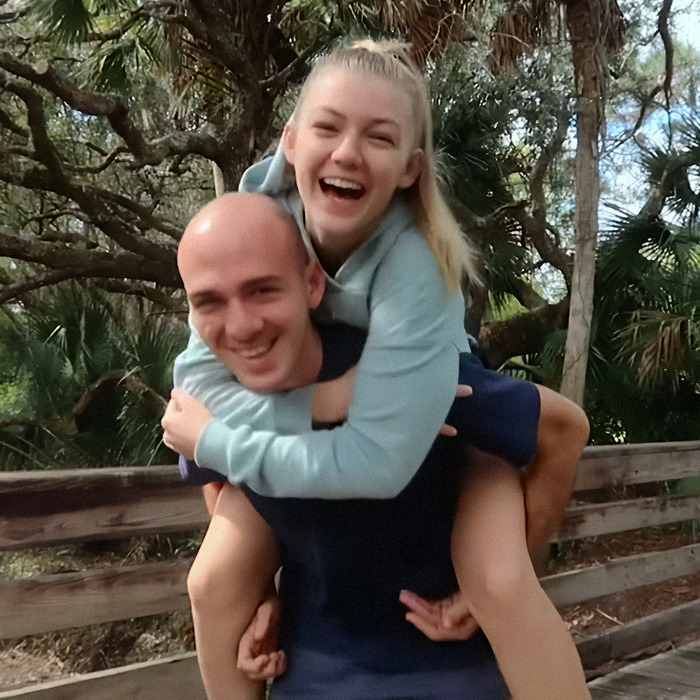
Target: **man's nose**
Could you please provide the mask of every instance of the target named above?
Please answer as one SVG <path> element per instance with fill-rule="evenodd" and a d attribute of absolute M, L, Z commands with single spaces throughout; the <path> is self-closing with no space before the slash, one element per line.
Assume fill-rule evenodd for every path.
<path fill-rule="evenodd" d="M 246 342 L 253 338 L 263 327 L 263 320 L 259 313 L 248 305 L 239 303 L 230 305 L 227 311 L 225 322 L 225 330 L 227 337 L 240 342 Z"/>

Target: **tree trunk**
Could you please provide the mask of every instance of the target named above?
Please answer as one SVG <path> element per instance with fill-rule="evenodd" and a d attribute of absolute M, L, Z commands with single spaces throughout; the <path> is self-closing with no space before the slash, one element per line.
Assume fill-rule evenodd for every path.
<path fill-rule="evenodd" d="M 593 304 L 595 265 L 598 228 L 599 176 L 598 162 L 599 158 L 598 141 L 604 116 L 604 89 L 605 73 L 602 42 L 600 36 L 600 0 L 567 0 L 566 5 L 568 26 L 573 53 L 573 64 L 578 95 L 577 114 L 577 146 L 575 170 L 575 255 L 572 282 L 568 329 L 562 377 L 561 393 L 580 405 L 583 404 Z"/>

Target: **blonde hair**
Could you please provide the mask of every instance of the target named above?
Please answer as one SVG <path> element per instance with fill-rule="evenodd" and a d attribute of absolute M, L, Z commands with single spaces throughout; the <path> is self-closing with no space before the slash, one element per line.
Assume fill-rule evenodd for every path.
<path fill-rule="evenodd" d="M 418 225 L 436 261 L 448 291 L 453 292 L 460 286 L 465 275 L 474 282 L 478 280 L 475 250 L 467 240 L 438 187 L 432 129 L 432 117 L 429 87 L 425 77 L 411 55 L 410 46 L 403 42 L 387 40 L 379 41 L 365 39 L 332 50 L 315 61 L 301 91 L 295 112 L 297 114 L 304 99 L 307 86 L 327 67 L 339 67 L 350 72 L 383 77 L 394 83 L 407 94 L 413 106 L 413 113 L 417 141 L 416 146 L 424 152 L 423 164 L 418 178 L 410 191 Z"/>

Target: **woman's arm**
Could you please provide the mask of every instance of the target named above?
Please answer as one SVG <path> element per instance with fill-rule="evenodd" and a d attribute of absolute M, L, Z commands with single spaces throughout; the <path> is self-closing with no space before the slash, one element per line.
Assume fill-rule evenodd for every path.
<path fill-rule="evenodd" d="M 280 435 L 271 431 L 256 431 L 247 426 L 232 428 L 220 419 L 209 420 L 196 443 L 195 458 L 199 464 L 227 474 L 231 482 L 243 482 L 261 494 L 283 497 L 356 498 L 387 498 L 396 496 L 412 478 L 425 457 L 444 420 L 454 396 L 457 382 L 458 352 L 466 348 L 466 336 L 462 328 L 463 306 L 461 295 L 447 295 L 428 247 L 417 235 L 411 235 L 389 250 L 377 268 L 371 291 L 369 335 L 358 368 L 352 403 L 346 424 L 331 431 L 306 432 L 300 435 Z"/>

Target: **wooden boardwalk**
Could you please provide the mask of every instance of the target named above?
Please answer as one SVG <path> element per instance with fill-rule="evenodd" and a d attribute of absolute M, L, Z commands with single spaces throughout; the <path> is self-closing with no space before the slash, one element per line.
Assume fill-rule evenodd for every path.
<path fill-rule="evenodd" d="M 636 663 L 597 679 L 588 684 L 593 700 L 700 700 L 700 640 L 687 645 Z"/>

